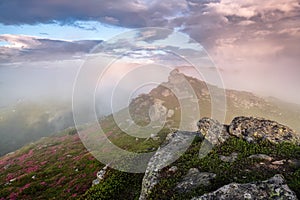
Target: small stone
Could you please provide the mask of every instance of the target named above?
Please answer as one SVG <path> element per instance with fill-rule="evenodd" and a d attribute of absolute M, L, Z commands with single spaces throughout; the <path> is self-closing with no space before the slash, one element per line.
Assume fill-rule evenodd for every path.
<path fill-rule="evenodd" d="M 221 154 L 220 159 L 224 162 L 228 162 L 232 163 L 233 162 L 237 159 L 238 155 L 239 154 L 234 152 L 229 156 L 222 156 Z"/>
<path fill-rule="evenodd" d="M 251 199 L 252 198 L 251 194 L 247 193 L 245 193 L 244 196 L 245 199 Z"/>
<path fill-rule="evenodd" d="M 175 173 L 178 169 L 178 167 L 176 166 L 171 166 L 173 167 L 169 168 L 168 172 Z"/>
<path fill-rule="evenodd" d="M 287 161 L 285 160 L 278 160 L 280 161 L 275 161 L 271 163 L 274 165 L 282 165 Z"/>
<path fill-rule="evenodd" d="M 99 179 L 95 179 L 94 181 L 93 179 L 92 185 L 98 185 L 100 183 Z"/>
<path fill-rule="evenodd" d="M 96 175 L 98 180 L 100 181 L 104 179 L 106 175 L 109 164 L 106 165 L 106 166 L 96 173 L 98 174 Z"/>
<path fill-rule="evenodd" d="M 249 156 L 250 159 L 258 159 L 268 161 L 272 161 L 273 158 L 265 154 L 257 154 Z"/>
<path fill-rule="evenodd" d="M 10 164 L 8 164 L 4 166 L 4 168 L 5 170 L 9 168 Z"/>
<path fill-rule="evenodd" d="M 16 178 L 14 178 L 12 179 L 9 180 L 10 183 L 16 181 Z"/>

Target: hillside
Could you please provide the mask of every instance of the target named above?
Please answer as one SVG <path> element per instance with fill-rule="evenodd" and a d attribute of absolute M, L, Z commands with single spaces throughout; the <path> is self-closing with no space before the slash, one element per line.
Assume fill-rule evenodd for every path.
<path fill-rule="evenodd" d="M 0 196 L 4 199 L 46 199 L 59 198 L 74 199 L 78 198 L 85 199 L 137 199 L 140 195 L 145 178 L 144 174 L 133 174 L 122 172 L 109 168 L 104 171 L 103 179 L 96 185 L 91 187 L 92 182 L 96 179 L 96 173 L 105 166 L 93 158 L 82 145 L 77 134 L 74 129 L 69 129 L 57 135 L 43 139 L 26 146 L 12 154 L 1 157 L 0 166 L 1 171 L 0 176 Z M 276 174 L 282 174 L 289 187 L 300 196 L 300 148 L 297 144 L 288 142 L 285 134 L 293 133 L 289 138 L 296 138 L 298 143 L 297 135 L 289 128 L 273 122 L 266 126 L 267 130 L 284 129 L 286 130 L 275 137 L 284 138 L 281 142 L 274 143 L 264 140 L 259 140 L 255 143 L 250 143 L 238 135 L 231 135 L 221 143 L 216 145 L 207 156 L 199 159 L 199 150 L 202 146 L 205 133 L 215 122 L 204 118 L 199 125 L 199 132 L 187 132 L 188 137 L 195 135 L 194 141 L 187 151 L 175 162 L 159 171 L 159 181 L 151 191 L 151 199 L 189 199 L 217 189 L 222 186 L 233 182 L 244 183 L 268 179 Z M 130 142 L 127 137 L 120 132 L 118 137 L 110 138 L 122 147 L 129 149 L 149 150 L 149 147 L 158 147 L 166 136 L 176 139 L 176 132 L 165 129 L 159 133 L 160 140 L 153 139 Z M 213 174 L 214 178 L 210 180 L 208 185 L 194 184 L 185 186 L 181 189 L 178 185 L 181 181 L 184 186 L 185 175 L 192 170 Z M 232 128 L 237 123 L 243 123 L 238 118 L 231 124 Z M 206 135 L 207 141 L 214 143 L 213 137 Z M 245 126 L 244 128 L 251 130 L 251 126 Z M 272 136 L 269 131 L 264 135 Z M 249 121 L 244 125 L 252 125 Z M 255 138 L 255 134 L 248 133 Z M 106 122 L 107 126 L 113 125 Z"/>
<path fill-rule="evenodd" d="M 0 163 L 1 174 L 0 175 L 0 181 L 1 185 L 0 196 L 6 199 L 40 199 L 60 197 L 61 198 L 71 198 L 83 193 L 90 186 L 89 181 L 93 179 L 97 171 L 102 165 L 89 154 L 82 144 L 76 132 L 72 129 L 51 137 L 43 138 L 36 142 L 29 144 L 13 153 L 7 155 L 1 158 Z"/>
<path fill-rule="evenodd" d="M 174 71 L 169 78 L 168 82 L 162 84 L 147 94 L 140 95 L 131 102 L 128 109 L 137 124 L 146 125 L 150 122 L 149 112 L 150 106 L 167 116 L 165 125 L 158 133 L 148 138 L 137 138 L 124 133 L 115 122 L 112 115 L 106 117 L 99 122 L 109 140 L 120 148 L 134 152 L 160 152 L 170 139 L 180 143 L 185 138 L 192 138 L 193 142 L 180 158 L 170 165 L 154 173 L 157 177 L 150 176 L 150 180 L 157 180 L 153 186 L 147 189 L 147 174 L 133 174 L 117 171 L 97 161 L 87 150 L 83 145 L 76 130 L 70 128 L 49 137 L 45 137 L 14 152 L 0 158 L 0 199 L 93 199 L 143 199 L 141 194 L 145 191 L 151 191 L 145 196 L 150 199 L 190 199 L 212 192 L 225 185 L 235 182 L 243 184 L 270 179 L 277 174 L 282 174 L 282 185 L 286 184 L 299 198 L 300 184 L 300 156 L 299 137 L 298 133 L 300 129 L 297 123 L 300 117 L 297 109 L 287 110 L 283 105 L 256 96 L 250 93 L 230 90 L 226 91 L 227 112 L 225 125 L 205 117 L 211 117 L 211 102 L 207 85 L 202 81 L 184 75 Z M 180 82 L 182 78 L 187 79 L 196 93 L 201 111 L 200 115 L 193 119 L 195 131 L 178 130 L 181 115 L 179 101 L 167 86 L 173 81 Z M 94 125 L 89 125 L 80 129 L 80 135 L 95 133 Z M 214 145 L 205 157 L 199 157 L 199 152 L 203 145 L 209 148 L 210 143 Z M 190 180 L 191 173 L 201 178 L 191 180 L 196 183 L 191 185 L 184 182 Z M 99 181 L 94 181 L 97 177 L 97 172 L 102 169 L 103 175 Z M 198 183 L 204 175 L 210 178 L 203 184 Z M 147 171 L 153 167 L 149 161 Z M 209 86 L 217 91 L 221 89 Z M 270 119 L 275 121 L 264 120 L 260 118 Z M 259 118 L 252 118 L 247 116 L 261 117 Z M 218 127 L 223 127 L 221 133 Z M 98 184 L 92 186 L 93 181 Z M 123 109 L 120 114 L 127 110 Z M 125 122 L 131 124 L 131 121 Z"/>

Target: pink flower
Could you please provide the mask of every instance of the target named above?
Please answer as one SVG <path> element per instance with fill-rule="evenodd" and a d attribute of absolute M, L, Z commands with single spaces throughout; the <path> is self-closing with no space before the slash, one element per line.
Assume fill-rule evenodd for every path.
<path fill-rule="evenodd" d="M 18 159 L 20 163 L 24 163 L 25 159 L 30 158 L 28 157 L 32 157 L 33 153 L 33 149 L 32 149 L 26 154 L 24 154 L 18 158 Z"/>
<path fill-rule="evenodd" d="M 76 185 L 76 190 L 77 192 L 80 188 L 80 186 L 78 185 Z"/>
<path fill-rule="evenodd" d="M 44 165 L 48 162 L 48 161 L 44 161 L 39 164 Z"/>
<path fill-rule="evenodd" d="M 30 183 L 27 184 L 21 188 L 20 189 L 20 193 L 24 190 L 30 187 Z"/>
<path fill-rule="evenodd" d="M 65 160 L 65 156 L 61 157 L 57 160 L 61 161 Z"/>
<path fill-rule="evenodd" d="M 60 185 L 65 179 L 64 175 L 63 177 L 62 177 L 58 180 L 57 185 Z"/>
<path fill-rule="evenodd" d="M 89 156 L 88 159 L 89 160 L 93 160 L 96 159 L 92 156 Z"/>
<path fill-rule="evenodd" d="M 38 170 L 39 168 L 39 166 L 33 166 L 26 168 L 25 172 L 28 173 L 34 172 Z"/>
<path fill-rule="evenodd" d="M 46 186 L 48 184 L 46 182 L 42 182 L 40 183 L 42 186 Z"/>
<path fill-rule="evenodd" d="M 76 157 L 72 160 L 78 161 L 82 159 L 82 155 L 80 155 Z"/>
<path fill-rule="evenodd" d="M 8 175 L 7 173 L 6 181 L 8 181 L 14 178 L 15 174 L 13 173 L 9 173 Z"/>
<path fill-rule="evenodd" d="M 14 200 L 17 199 L 18 194 L 14 192 L 12 192 L 9 196 L 10 200 Z"/>

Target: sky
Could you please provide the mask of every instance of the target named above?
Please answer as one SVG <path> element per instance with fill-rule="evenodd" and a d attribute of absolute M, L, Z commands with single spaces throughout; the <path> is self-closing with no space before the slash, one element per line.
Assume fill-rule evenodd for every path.
<path fill-rule="evenodd" d="M 60 95 L 70 95 L 72 89 L 70 82 L 74 81 L 76 73 L 86 57 L 96 45 L 105 44 L 102 50 L 109 54 L 117 55 L 129 46 L 136 49 L 141 47 L 127 40 L 126 31 L 152 27 L 161 28 L 161 31 L 155 33 L 140 31 L 140 36 L 135 38 L 135 42 L 141 40 L 147 43 L 147 49 L 140 49 L 134 54 L 130 55 L 134 64 L 138 58 L 147 63 L 161 61 L 159 64 L 169 63 L 175 57 L 160 51 L 177 51 L 185 55 L 200 56 L 192 46 L 198 42 L 206 55 L 220 72 L 225 88 L 251 91 L 264 96 L 275 96 L 282 99 L 298 103 L 300 99 L 300 81 L 298 77 L 300 73 L 300 4 L 298 0 L 194 0 L 161 1 L 137 0 L 116 1 L 98 0 L 1 0 L 0 8 L 0 86 L 5 104 L 14 100 L 27 97 L 25 93 L 32 94 L 47 90 Z M 191 39 L 182 44 L 177 36 L 182 34 Z M 128 69 L 129 63 L 124 63 L 119 66 Z M 172 32 L 163 31 L 164 27 Z M 152 44 L 156 48 L 149 50 Z M 180 61 L 172 64 L 181 65 Z M 114 45 L 107 41 L 115 41 Z M 119 40 L 112 39 L 118 36 Z"/>

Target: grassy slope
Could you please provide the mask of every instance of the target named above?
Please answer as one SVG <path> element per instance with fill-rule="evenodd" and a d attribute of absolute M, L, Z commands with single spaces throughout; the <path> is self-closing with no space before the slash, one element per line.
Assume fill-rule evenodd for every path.
<path fill-rule="evenodd" d="M 0 166 L 1 170 L 0 177 L 0 197 L 7 198 L 11 198 L 18 197 L 18 199 L 38 199 L 65 198 L 69 199 L 77 196 L 81 194 L 90 187 L 91 180 L 95 178 L 96 173 L 103 165 L 93 158 L 87 151 L 82 144 L 77 134 L 75 135 L 70 135 L 65 132 L 60 135 L 47 138 L 43 138 L 37 142 L 33 143 L 22 148 L 13 154 L 2 157 L 0 161 Z M 15 181 L 9 182 L 13 179 L 17 179 Z M 71 129 L 70 133 L 75 133 Z"/>
<path fill-rule="evenodd" d="M 43 138 L 36 142 L 25 146 L 14 153 L 2 157 L 0 161 L 0 198 L 8 199 L 17 197 L 21 199 L 40 199 L 63 198 L 70 199 L 75 198 L 84 193 L 91 185 L 92 180 L 96 179 L 96 174 L 104 165 L 95 159 L 86 149 L 83 145 L 75 129 L 68 129 L 53 136 Z M 134 137 L 129 136 L 121 131 L 112 121 L 110 116 L 101 122 L 103 128 L 106 132 L 108 138 L 117 145 L 124 149 L 135 152 L 144 152 L 153 148 L 157 148 L 169 131 L 168 129 L 163 129 L 160 134 L 160 139 L 155 141 L 143 139 L 136 141 Z M 88 131 L 92 128 L 88 128 L 83 131 Z"/>
<path fill-rule="evenodd" d="M 201 195 L 207 192 L 213 191 L 222 186 L 231 182 L 246 183 L 254 181 L 267 179 L 278 173 L 284 175 L 290 188 L 296 192 L 299 198 L 300 194 L 300 169 L 296 169 L 291 166 L 286 165 L 280 166 L 275 166 L 266 161 L 256 160 L 248 158 L 251 154 L 263 153 L 272 156 L 277 160 L 293 158 L 300 159 L 300 147 L 289 144 L 273 145 L 269 143 L 250 144 L 240 139 L 232 138 L 219 147 L 215 147 L 211 153 L 205 158 L 199 159 L 198 154 L 201 143 L 195 139 L 194 143 L 184 155 L 173 164 L 178 167 L 178 171 L 172 175 L 167 171 L 171 166 L 167 167 L 162 170 L 162 180 L 154 189 L 150 199 L 190 199 L 193 197 Z M 142 181 L 142 176 L 139 174 L 129 174 L 111 170 L 110 176 L 99 184 L 89 189 L 81 199 L 138 199 Z M 199 187 L 187 193 L 180 193 L 174 190 L 176 185 L 191 167 L 195 167 L 202 171 L 211 172 L 217 174 L 216 179 L 212 181 L 212 185 L 208 187 Z M 229 155 L 233 152 L 239 153 L 238 159 L 232 163 L 225 163 L 219 159 L 219 155 Z"/>
<path fill-rule="evenodd" d="M 76 131 L 70 129 L 50 138 L 43 138 L 37 142 L 24 147 L 13 154 L 1 158 L 0 163 L 0 197 L 7 199 L 17 197 L 20 199 L 51 199 L 60 198 L 71 199 L 80 197 L 83 199 L 137 199 L 141 188 L 143 174 L 130 174 L 110 169 L 107 178 L 98 185 L 90 188 L 92 180 L 95 179 L 96 172 L 104 166 L 92 157 L 83 146 L 77 134 L 73 135 Z M 221 146 L 216 148 L 206 157 L 202 159 L 197 158 L 201 142 L 196 138 L 193 144 L 185 154 L 172 165 L 177 165 L 179 170 L 171 176 L 167 173 L 168 167 L 163 170 L 163 178 L 160 184 L 156 188 L 153 194 L 153 199 L 182 199 L 203 194 L 205 192 L 212 191 L 223 185 L 234 181 L 243 183 L 256 180 L 263 180 L 272 176 L 277 173 L 283 174 L 287 180 L 290 187 L 300 196 L 300 170 L 287 165 L 280 166 L 276 168 L 267 162 L 260 164 L 262 161 L 249 159 L 247 156 L 258 153 L 264 153 L 274 157 L 276 160 L 293 158 L 300 159 L 300 147 L 289 144 L 273 145 L 268 143 L 254 144 L 249 144 L 239 139 L 233 138 L 229 140 Z M 103 126 L 105 130 L 114 130 L 114 134 L 107 133 L 112 141 L 122 148 L 137 152 L 146 151 L 151 147 L 157 148 L 169 130 L 164 128 L 160 133 L 160 139 L 156 141 L 152 140 L 141 139 L 137 141 L 133 138 L 123 133 L 112 124 L 109 119 L 103 121 Z M 198 167 L 201 171 L 216 172 L 217 176 L 211 187 L 206 188 L 198 188 L 187 194 L 182 195 L 173 190 L 174 186 L 191 167 Z M 233 163 L 225 163 L 219 159 L 219 155 L 229 155 L 233 152 L 238 152 L 239 156 L 237 161 Z M 9 180 L 16 178 L 16 180 L 7 185 Z"/>

